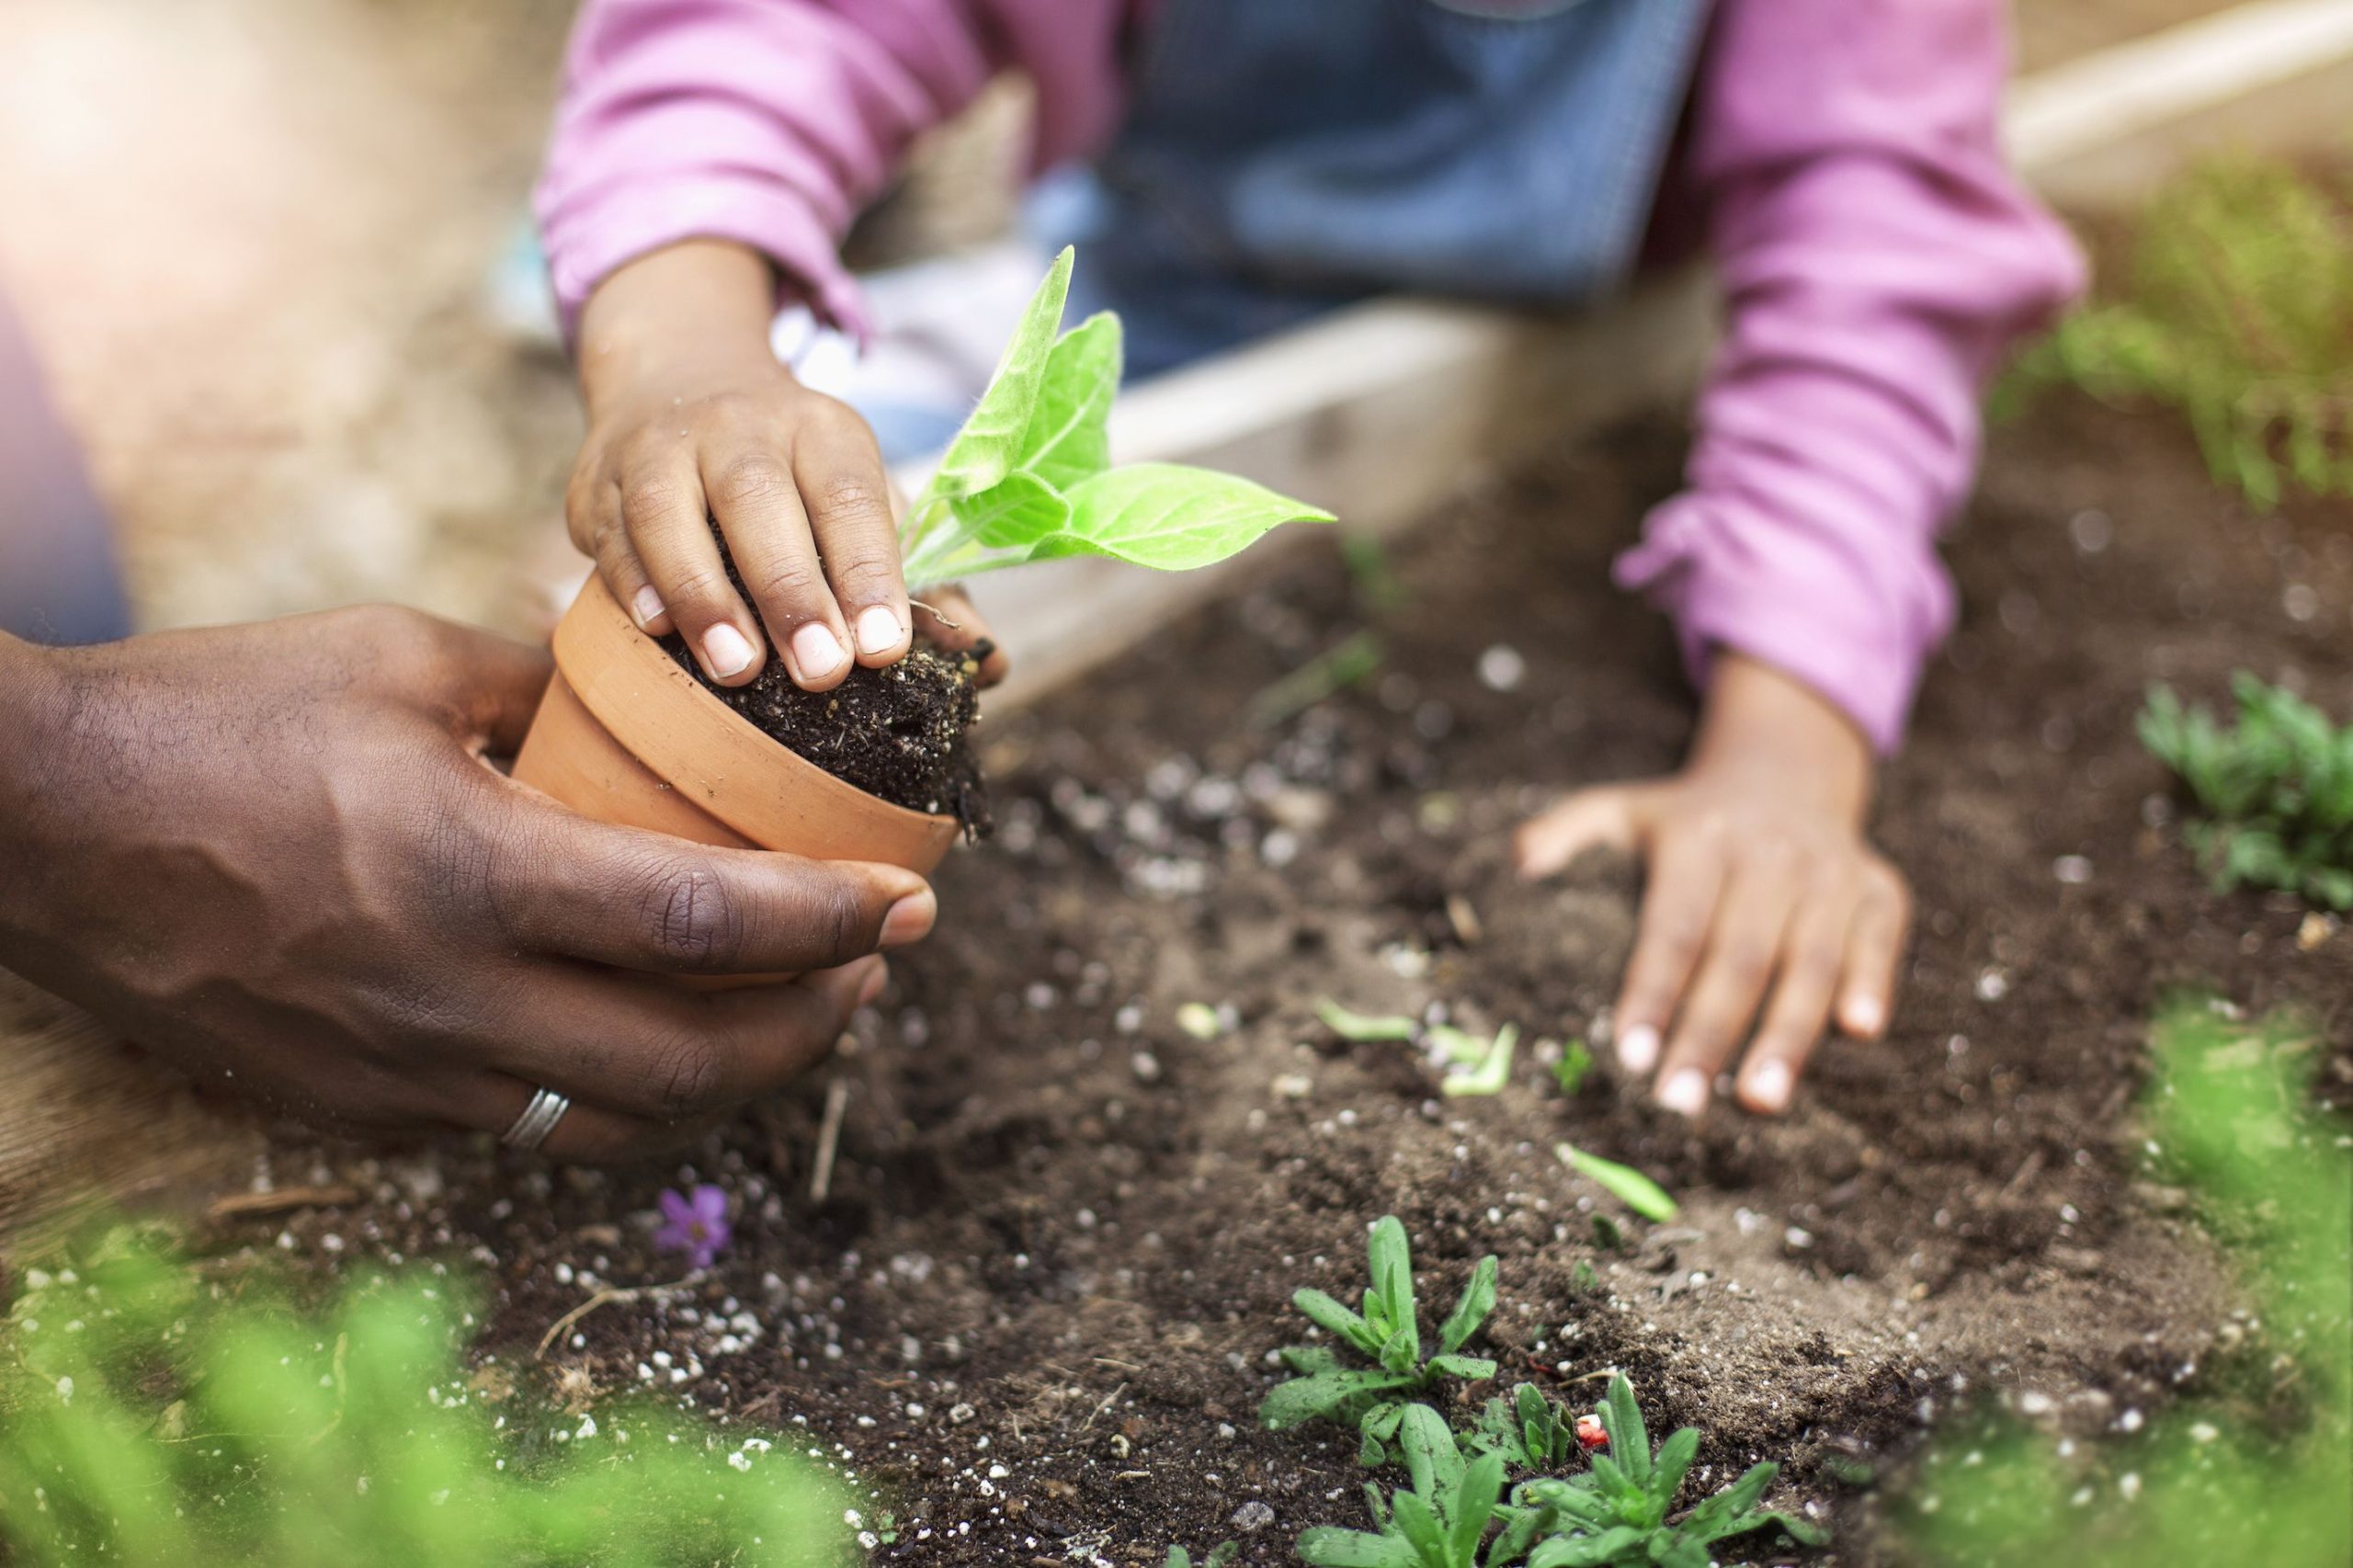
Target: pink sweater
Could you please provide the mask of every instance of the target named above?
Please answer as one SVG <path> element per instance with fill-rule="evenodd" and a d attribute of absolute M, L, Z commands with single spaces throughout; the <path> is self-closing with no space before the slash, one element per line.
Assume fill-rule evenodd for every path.
<path fill-rule="evenodd" d="M 1729 300 L 1727 332 L 1699 401 L 1687 490 L 1656 509 L 1617 574 L 1675 618 L 1690 667 L 1703 683 L 1713 650 L 1732 647 L 1801 677 L 1838 703 L 1883 753 L 1897 745 L 1924 663 L 1950 625 L 1954 597 L 1934 541 L 1972 483 L 1982 382 L 2008 347 L 2081 288 L 2081 261 L 2066 234 L 2006 171 L 1996 146 L 1996 113 L 2006 62 L 2001 0 L 1722 0 L 1694 88 L 1690 131 L 1665 199 L 1694 207 Z M 997 69 L 1020 67 L 1037 83 L 1036 166 L 1086 154 L 1111 135 L 1120 109 L 1120 37 L 1135 0 L 585 0 L 538 207 L 567 323 L 599 280 L 627 261 L 685 237 L 729 237 L 771 256 L 791 286 L 838 324 L 862 326 L 862 307 L 836 245 L 853 213 L 881 188 L 913 137 L 962 108 Z"/>

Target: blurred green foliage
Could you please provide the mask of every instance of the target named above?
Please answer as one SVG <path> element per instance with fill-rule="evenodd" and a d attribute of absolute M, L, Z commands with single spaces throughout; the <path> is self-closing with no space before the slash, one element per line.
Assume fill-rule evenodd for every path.
<path fill-rule="evenodd" d="M 2268 509 L 2290 482 L 2315 494 L 2353 494 L 2353 179 L 2246 156 L 2198 165 L 2164 188 L 2141 217 L 2119 290 L 2071 317 L 2024 359 L 1996 402 L 2012 410 L 2040 389 L 2064 382 L 2109 402 L 2154 401 L 2188 417 L 2213 476 Z"/>
<path fill-rule="evenodd" d="M 2353 1141 L 2341 1116 L 2317 1108 L 2311 1094 L 2319 1041 L 2300 1019 L 2281 1014 L 2250 1024 L 2202 997 L 2169 1002 L 2153 1028 L 2155 1072 L 2145 1108 L 2152 1175 L 2192 1192 L 2204 1222 L 2234 1259 L 2255 1309 L 2251 1349 L 2206 1379 L 2216 1392 L 2168 1408 L 2132 1435 L 2071 1446 L 2006 1423 L 1939 1443 L 1897 1511 L 1914 1553 L 1934 1568 L 2010 1568 L 2018 1563 L 2064 1562 L 2071 1568 L 2146 1568 L 2156 1562 L 2337 1568 L 2353 1560 Z"/>
<path fill-rule="evenodd" d="M 2153 687 L 2138 729 L 2145 746 L 2182 778 L 2203 813 L 2184 834 L 2222 892 L 2245 884 L 2291 891 L 2311 903 L 2341 911 L 2353 909 L 2353 725 L 2336 727 L 2318 709 L 2242 671 L 2233 681 L 2239 720 L 2227 728 L 2202 706 L 2186 707 L 2168 687 Z"/>
<path fill-rule="evenodd" d="M 619 1403 L 576 1415 L 537 1403 L 494 1364 L 469 1377 L 461 1355 L 475 1321 L 472 1290 L 431 1269 L 358 1277 L 323 1311 L 305 1310 L 266 1268 L 218 1278 L 130 1229 L 118 1229 L 50 1269 L 23 1272 L 0 1346 L 0 1536 L 13 1562 L 214 1565 L 511 1565 L 834 1564 L 843 1562 L 845 1498 L 821 1471 L 761 1438 L 722 1435 L 676 1412 Z"/>

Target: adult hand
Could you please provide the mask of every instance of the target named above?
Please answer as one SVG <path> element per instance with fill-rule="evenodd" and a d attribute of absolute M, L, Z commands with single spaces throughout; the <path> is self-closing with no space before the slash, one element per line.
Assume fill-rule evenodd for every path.
<path fill-rule="evenodd" d="M 792 1076 L 831 1050 L 852 1009 L 884 983 L 883 949 L 921 938 L 937 907 L 924 879 L 896 868 L 710 848 L 581 818 L 480 760 L 517 747 L 550 674 L 543 653 L 400 609 L 365 608 L 61 652 L 0 640 L 0 962 L 85 1006 L 167 1058 L 303 1118 L 353 1129 L 506 1128 L 541 1085 L 575 1101 L 546 1147 L 558 1157 L 603 1160 L 655 1149 Z M 709 994 L 680 987 L 670 975 L 802 971 L 798 982 Z"/>
<path fill-rule="evenodd" d="M 1905 879 L 1863 835 L 1872 771 L 1869 745 L 1841 712 L 1808 687 L 1759 663 L 1729 653 L 1721 657 L 1699 735 L 1684 771 L 1669 778 L 1584 790 L 1522 826 L 1515 847 L 1522 873 L 1537 877 L 1562 869 L 1585 849 L 1605 844 L 1641 852 L 1649 868 L 1635 946 L 1614 1011 L 1616 1048 L 1626 1068 L 1641 1076 L 1656 1067 L 1659 1102 L 1690 1118 L 1706 1110 L 1715 1076 L 1741 1053 L 1735 1094 L 1747 1109 L 1770 1114 L 1787 1109 L 1795 1082 L 1832 1020 L 1850 1037 L 1878 1039 L 1885 1030 L 1912 906 Z"/>

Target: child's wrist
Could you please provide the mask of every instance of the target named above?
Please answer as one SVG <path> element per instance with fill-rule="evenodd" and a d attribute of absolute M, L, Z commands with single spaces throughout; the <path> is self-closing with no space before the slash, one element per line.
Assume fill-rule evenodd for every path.
<path fill-rule="evenodd" d="M 639 257 L 613 272 L 592 294 L 582 315 L 578 358 L 581 385 L 592 415 L 598 406 L 646 387 L 703 385 L 776 370 L 770 345 L 775 276 L 766 258 L 744 246 L 719 241 L 691 241 Z"/>
<path fill-rule="evenodd" d="M 1720 653 L 1688 766 L 1695 769 L 1729 769 L 1758 775 L 1761 786 L 1815 797 L 1826 808 L 1859 820 L 1871 797 L 1876 761 L 1868 739 L 1847 713 L 1813 686 L 1764 663 L 1728 649 Z"/>

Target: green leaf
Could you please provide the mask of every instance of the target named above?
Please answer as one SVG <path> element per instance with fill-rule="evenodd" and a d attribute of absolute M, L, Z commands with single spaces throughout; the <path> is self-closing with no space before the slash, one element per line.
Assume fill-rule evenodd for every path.
<path fill-rule="evenodd" d="M 1467 1567 L 1475 1562 L 1477 1550 L 1502 1494 L 1504 1475 L 1502 1460 L 1490 1453 L 1471 1463 L 1464 1471 L 1453 1506 L 1449 1543 L 1452 1562 Z"/>
<path fill-rule="evenodd" d="M 1615 1373 L 1610 1380 L 1602 1415 L 1609 1439 L 1610 1456 L 1620 1464 L 1631 1483 L 1646 1490 L 1653 1467 L 1649 1439 L 1631 1382 L 1622 1373 Z"/>
<path fill-rule="evenodd" d="M 985 491 L 948 503 L 962 528 L 983 545 L 996 548 L 1021 547 L 1067 526 L 1071 514 L 1070 503 L 1051 486 L 1030 473 L 1016 472 Z"/>
<path fill-rule="evenodd" d="M 1563 1049 L 1562 1056 L 1552 1067 L 1552 1074 L 1561 1093 L 1565 1096 L 1575 1094 L 1590 1074 L 1595 1062 L 1591 1050 L 1583 1039 L 1573 1039 Z"/>
<path fill-rule="evenodd" d="M 1438 1338 L 1441 1350 L 1449 1354 L 1460 1349 L 1486 1320 L 1495 1306 L 1498 1290 L 1498 1264 L 1495 1256 L 1482 1257 L 1452 1312 L 1440 1326 Z"/>
<path fill-rule="evenodd" d="M 1671 1506 L 1696 1455 L 1700 1437 L 1697 1428 L 1686 1427 L 1677 1431 L 1661 1446 L 1654 1460 L 1650 1490 L 1663 1510 Z"/>
<path fill-rule="evenodd" d="M 1644 1533 L 1627 1527 L 1615 1527 L 1597 1535 L 1561 1538 L 1539 1545 L 1527 1560 L 1527 1568 L 1602 1568 L 1623 1553 L 1641 1547 Z"/>
<path fill-rule="evenodd" d="M 1020 447 L 1016 467 L 1063 491 L 1106 471 L 1110 466 L 1107 420 L 1121 379 L 1123 334 L 1117 315 L 1098 312 L 1054 343 Z"/>
<path fill-rule="evenodd" d="M 1392 1345 L 1402 1334 L 1412 1362 L 1419 1361 L 1419 1341 L 1409 1241 L 1401 1221 L 1390 1214 L 1372 1226 L 1367 1245 L 1372 1286 L 1383 1303 L 1383 1317 L 1392 1335 Z"/>
<path fill-rule="evenodd" d="M 1300 1560 L 1313 1568 L 1421 1568 L 1416 1553 L 1405 1541 L 1395 1537 L 1328 1527 L 1318 1527 L 1303 1532 L 1296 1544 Z"/>
<path fill-rule="evenodd" d="M 1140 463 L 1116 469 L 1076 483 L 1066 492 L 1073 514 L 1065 528 L 1039 538 L 1025 559 L 1037 561 L 1095 553 L 1164 571 L 1194 570 L 1228 558 L 1278 526 L 1293 521 L 1333 522 L 1336 517 L 1236 476 L 1175 464 Z"/>
<path fill-rule="evenodd" d="M 1427 1404 L 1415 1403 L 1406 1406 L 1399 1433 L 1399 1443 L 1415 1494 L 1449 1506 L 1463 1478 L 1465 1466 L 1454 1436 L 1442 1416 Z"/>
<path fill-rule="evenodd" d="M 1392 1528 L 1413 1547 L 1420 1562 L 1431 1568 L 1450 1568 L 1446 1534 L 1430 1505 L 1415 1493 L 1398 1493 L 1392 1500 Z"/>
<path fill-rule="evenodd" d="M 1331 1414 L 1353 1399 L 1404 1387 L 1417 1381 L 1415 1377 L 1388 1372 L 1350 1369 L 1327 1371 L 1282 1382 L 1270 1391 L 1259 1408 L 1259 1421 L 1268 1430 L 1283 1430 Z"/>
<path fill-rule="evenodd" d="M 1680 1212 L 1677 1202 L 1651 1179 L 1631 1167 L 1585 1153 L 1563 1142 L 1555 1148 L 1558 1157 L 1575 1170 L 1607 1189 L 1637 1213 L 1656 1222 L 1671 1221 Z"/>
<path fill-rule="evenodd" d="M 1369 1356 L 1378 1354 L 1380 1342 L 1363 1318 L 1324 1291 L 1311 1288 L 1303 1288 L 1294 1292 L 1293 1306 L 1317 1325 L 1340 1337 Z"/>
<path fill-rule="evenodd" d="M 1441 1050 L 1449 1062 L 1464 1066 L 1475 1066 L 1484 1062 L 1492 1051 L 1492 1041 L 1451 1025 L 1435 1024 L 1428 1030 L 1429 1039 Z"/>
<path fill-rule="evenodd" d="M 942 457 L 926 492 L 926 499 L 972 495 L 998 484 L 1018 466 L 1054 347 L 1074 260 L 1074 251 L 1064 248 L 1030 300 L 983 397 Z"/>
<path fill-rule="evenodd" d="M 1400 1015 L 1370 1016 L 1355 1013 L 1329 997 L 1317 1001 L 1316 1017 L 1336 1034 L 1351 1042 L 1404 1041 L 1413 1039 L 1418 1026 L 1413 1018 Z"/>
<path fill-rule="evenodd" d="M 1483 1057 L 1471 1072 L 1448 1077 L 1440 1084 L 1442 1094 L 1451 1097 L 1469 1096 L 1492 1096 L 1500 1092 L 1507 1083 L 1518 1034 L 1517 1025 L 1506 1024 L 1485 1051 Z"/>

